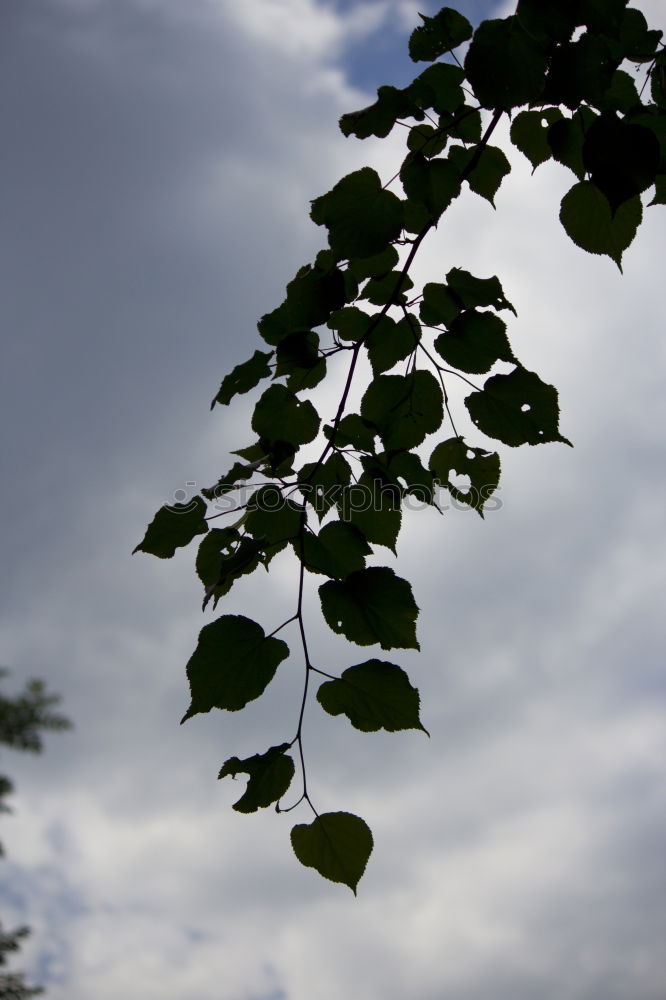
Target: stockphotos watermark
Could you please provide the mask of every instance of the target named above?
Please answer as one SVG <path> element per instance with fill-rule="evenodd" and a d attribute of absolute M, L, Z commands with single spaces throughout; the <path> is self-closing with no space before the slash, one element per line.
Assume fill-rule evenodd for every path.
<path fill-rule="evenodd" d="M 478 487 L 471 484 L 454 486 L 454 491 L 436 480 L 431 487 L 424 484 L 412 488 L 407 492 L 376 478 L 372 483 L 334 484 L 327 488 L 307 483 L 299 484 L 296 491 L 306 498 L 317 513 L 324 514 L 336 506 L 342 520 L 349 520 L 355 512 L 380 511 L 401 506 L 404 510 L 419 511 L 434 506 L 440 511 L 453 510 L 467 511 L 482 506 L 484 514 L 502 510 L 503 503 L 499 496 L 500 486 L 490 484 Z M 219 515 L 243 509 L 253 499 L 253 508 L 269 512 L 280 510 L 291 498 L 296 488 L 283 489 L 271 483 L 263 485 L 240 484 L 217 495 L 213 492 L 211 505 Z M 180 488 L 174 491 L 172 505 L 165 505 L 175 513 L 188 513 L 196 509 L 195 499 L 198 489 L 197 481 L 187 481 L 184 489 Z"/>

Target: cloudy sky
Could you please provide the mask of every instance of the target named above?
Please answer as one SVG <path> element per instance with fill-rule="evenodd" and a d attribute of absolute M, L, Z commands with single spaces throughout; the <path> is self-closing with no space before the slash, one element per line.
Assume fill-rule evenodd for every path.
<path fill-rule="evenodd" d="M 435 13 L 433 0 L 1 0 L 0 13 L 0 161 L 3 489 L 1 661 L 12 668 L 14 685 L 39 675 L 61 694 L 75 730 L 51 737 L 40 759 L 3 755 L 2 767 L 16 779 L 15 814 L 5 819 L 0 918 L 35 928 L 21 965 L 57 1000 L 338 1000 L 345 996 L 386 1000 L 664 1000 L 666 908 L 664 743 L 664 469 L 663 208 L 652 208 L 620 275 L 611 260 L 586 256 L 569 242 L 557 222 L 559 200 L 572 181 L 564 169 L 548 164 L 533 175 L 519 159 L 492 208 L 472 193 L 460 198 L 422 252 L 417 279 L 437 280 L 453 266 L 500 278 L 518 313 L 508 332 L 522 362 L 561 390 L 562 432 L 575 443 L 503 453 L 502 505 L 482 522 L 473 512 L 413 512 L 403 534 L 397 571 L 412 581 L 419 606 L 421 652 L 398 657 L 422 692 L 424 722 L 431 734 L 363 735 L 312 706 L 306 730 L 310 778 L 322 811 L 344 809 L 362 814 L 374 831 L 376 847 L 357 897 L 297 864 L 289 845 L 290 819 L 266 810 L 248 818 L 229 809 L 243 786 L 215 780 L 220 763 L 292 737 L 302 668 L 297 656 L 281 668 L 268 696 L 238 715 L 211 714 L 177 725 L 189 701 L 184 668 L 204 620 L 189 550 L 166 562 L 131 553 L 156 509 L 189 483 L 208 486 L 227 466 L 228 450 L 249 443 L 250 402 L 208 412 L 221 376 L 260 346 L 255 320 L 279 302 L 285 284 L 322 244 L 322 233 L 308 220 L 308 203 L 352 169 L 371 162 L 387 180 L 400 164 L 399 136 L 373 146 L 340 136 L 337 117 L 369 103 L 378 84 L 409 82 L 405 43 L 419 11 Z M 274 573 L 235 587 L 223 610 L 279 622 L 294 583 L 290 563 L 276 563 Z M 315 585 L 307 603 L 316 655 L 338 669 L 364 658 L 319 626 Z M 501 8 L 480 0 L 461 4 L 473 21 Z M 656 27 L 660 0 L 637 0 Z"/>

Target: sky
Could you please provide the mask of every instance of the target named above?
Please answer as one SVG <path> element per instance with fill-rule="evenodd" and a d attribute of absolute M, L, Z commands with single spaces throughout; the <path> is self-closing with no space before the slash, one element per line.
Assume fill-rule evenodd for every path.
<path fill-rule="evenodd" d="M 371 102 L 376 86 L 410 80 L 405 42 L 419 12 L 434 13 L 437 5 L 401 0 L 246 0 L 4 0 L 0 9 L 0 160 L 3 490 L 0 661 L 11 668 L 13 690 L 35 675 L 60 694 L 74 730 L 50 736 L 40 758 L 4 753 L 0 765 L 17 783 L 13 815 L 2 819 L 1 921 L 34 928 L 18 964 L 56 1000 L 340 1000 L 535 1000 L 663 1000 L 666 964 L 664 631 L 664 467 L 663 208 L 651 208 L 621 273 L 609 259 L 585 255 L 565 237 L 556 215 L 572 176 L 553 163 L 531 173 L 519 154 L 493 208 L 470 192 L 458 199 L 418 259 L 416 281 L 439 280 L 453 265 L 500 278 L 518 313 L 507 332 L 522 362 L 560 390 L 561 430 L 575 444 L 502 451 L 501 504 L 482 521 L 472 511 L 410 512 L 395 561 L 386 551 L 376 557 L 412 582 L 419 607 L 420 652 L 395 655 L 422 694 L 422 720 L 430 733 L 364 734 L 310 706 L 305 731 L 311 783 L 322 810 L 362 814 L 373 830 L 376 846 L 357 896 L 297 864 L 289 844 L 290 819 L 270 809 L 245 817 L 230 808 L 244 786 L 215 778 L 227 756 L 246 757 L 291 736 L 303 670 L 296 656 L 282 666 L 265 697 L 236 715 L 215 712 L 178 724 L 190 700 L 184 668 L 205 618 L 189 549 L 167 562 L 132 552 L 157 508 L 179 492 L 209 485 L 228 467 L 228 451 L 248 443 L 252 396 L 209 412 L 222 375 L 261 347 L 255 321 L 282 300 L 284 285 L 323 245 L 324 235 L 308 218 L 309 201 L 367 162 L 388 180 L 402 160 L 401 135 L 373 145 L 342 137 L 337 118 Z M 293 566 L 277 559 L 274 572 L 237 584 L 220 611 L 281 621 L 293 594 Z M 365 657 L 322 627 L 314 580 L 306 602 L 315 654 L 340 669 Z M 475 21 L 503 8 L 471 2 L 461 6 Z M 658 0 L 636 0 L 654 27 L 660 25 Z"/>

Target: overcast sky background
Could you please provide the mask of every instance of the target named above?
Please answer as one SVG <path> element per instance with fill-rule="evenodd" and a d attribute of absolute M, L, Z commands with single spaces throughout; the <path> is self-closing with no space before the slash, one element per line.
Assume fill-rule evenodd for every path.
<path fill-rule="evenodd" d="M 190 481 L 209 486 L 227 466 L 229 449 L 249 444 L 250 400 L 208 412 L 221 377 L 260 346 L 256 319 L 280 302 L 286 281 L 323 245 L 324 234 L 308 220 L 308 203 L 352 169 L 371 162 L 387 180 L 401 163 L 401 135 L 373 146 L 340 136 L 337 117 L 370 102 L 377 85 L 411 80 L 405 43 L 419 11 L 435 13 L 432 0 L 244 0 L 2 0 L 0 7 L 0 163 L 3 491 L 1 654 L 16 687 L 32 675 L 47 679 L 76 728 L 51 738 L 41 759 L 4 754 L 1 765 L 18 783 L 14 815 L 4 820 L 0 918 L 35 929 L 20 964 L 58 1000 L 329 1000 L 664 1000 L 666 977 L 664 597 L 664 411 L 663 208 L 652 208 L 620 274 L 610 259 L 589 257 L 568 241 L 557 221 L 558 203 L 574 176 L 552 164 L 531 173 L 520 159 L 497 197 L 498 212 L 470 192 L 459 199 L 422 252 L 416 279 L 439 280 L 453 265 L 500 278 L 519 314 L 507 331 L 522 362 L 560 389 L 563 433 L 576 445 L 503 451 L 502 507 L 481 521 L 473 512 L 412 513 L 395 569 L 411 581 L 420 607 L 421 654 L 396 655 L 422 693 L 424 723 L 431 733 L 361 734 L 312 705 L 306 729 L 310 779 L 320 809 L 357 811 L 373 828 L 376 847 L 357 897 L 297 864 L 289 845 L 290 820 L 309 821 L 306 811 L 280 818 L 270 809 L 248 817 L 230 810 L 244 785 L 215 779 L 226 757 L 251 755 L 293 735 L 303 668 L 296 648 L 263 699 L 236 716 L 214 713 L 177 725 L 189 701 L 184 668 L 204 619 L 189 549 L 168 563 L 131 553 L 156 509 Z M 259 614 L 268 631 L 293 611 L 293 571 L 276 560 L 275 571 L 234 587 L 222 612 Z M 315 654 L 337 671 L 376 652 L 351 648 L 319 626 L 315 577 L 308 604 Z M 474 20 L 500 8 L 479 2 L 461 5 Z M 659 26 L 659 0 L 638 0 L 653 26 Z"/>

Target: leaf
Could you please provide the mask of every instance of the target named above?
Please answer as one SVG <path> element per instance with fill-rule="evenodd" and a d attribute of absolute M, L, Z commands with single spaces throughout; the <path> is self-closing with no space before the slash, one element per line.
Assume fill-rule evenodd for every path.
<path fill-rule="evenodd" d="M 299 862 L 305 866 L 314 868 L 318 873 L 329 880 L 347 885 L 356 894 L 356 888 L 364 872 L 373 847 L 372 833 L 367 825 L 360 817 L 344 812 L 319 814 L 311 824 L 299 824 L 293 827 L 291 834 L 292 847 Z"/>
<path fill-rule="evenodd" d="M 372 331 L 368 334 L 365 344 L 372 367 L 375 376 L 393 368 L 397 362 L 406 358 L 414 351 L 421 338 L 421 330 L 419 322 L 413 314 L 409 313 L 397 323 L 388 316 L 382 316 Z"/>
<path fill-rule="evenodd" d="M 453 146 L 449 152 L 449 158 L 465 178 L 473 191 L 486 199 L 494 206 L 494 199 L 503 179 L 511 170 L 509 162 L 502 150 L 495 146 L 487 145 L 482 149 L 475 166 L 470 171 L 470 167 L 476 154 L 476 150 L 472 148 L 466 149 L 460 146 Z"/>
<path fill-rule="evenodd" d="M 332 521 L 321 529 L 317 536 L 309 532 L 303 536 L 303 563 L 309 571 L 326 575 L 332 578 L 344 578 L 365 567 L 365 557 L 373 552 L 361 532 L 351 524 L 341 521 Z M 296 553 L 300 556 L 299 547 L 295 544 Z"/>
<path fill-rule="evenodd" d="M 231 470 L 220 478 L 214 487 L 202 489 L 203 496 L 210 500 L 218 499 L 224 495 L 235 490 L 240 482 L 244 482 L 252 478 L 257 469 L 258 460 L 250 464 L 235 462 Z M 257 448 L 265 457 L 265 449 L 261 448 Z"/>
<path fill-rule="evenodd" d="M 374 318 L 356 306 L 348 306 L 332 314 L 328 321 L 328 326 L 336 331 L 340 339 L 354 342 L 364 338 L 370 325 Z"/>
<path fill-rule="evenodd" d="M 399 260 L 399 254 L 394 246 L 390 245 L 382 252 L 374 256 L 350 260 L 348 269 L 359 282 L 368 278 L 380 278 L 394 269 Z"/>
<path fill-rule="evenodd" d="M 248 511 L 245 525 L 247 530 L 259 540 L 263 539 L 270 544 L 292 539 L 298 535 L 300 530 L 302 511 L 300 506 L 284 496 L 277 486 L 269 484 L 261 487 L 254 493 L 248 505 Z"/>
<path fill-rule="evenodd" d="M 351 471 L 348 463 L 339 453 L 334 453 L 323 463 L 308 463 L 301 468 L 298 477 L 300 491 L 315 511 L 321 521 L 331 508 L 336 504 L 343 487 L 349 483 L 351 476 Z"/>
<path fill-rule="evenodd" d="M 423 297 L 419 307 L 420 317 L 423 323 L 428 326 L 449 325 L 461 310 L 460 301 L 444 283 L 426 283 L 423 289 Z"/>
<path fill-rule="evenodd" d="M 473 30 L 467 19 L 454 9 L 443 7 L 435 17 L 430 17 L 420 14 L 423 24 L 412 32 L 409 41 L 409 54 L 413 61 L 426 61 L 433 62 L 441 56 L 461 44 L 472 36 Z"/>
<path fill-rule="evenodd" d="M 373 425 L 358 414 L 352 413 L 343 417 L 338 426 L 335 436 L 335 447 L 340 448 L 351 446 L 359 451 L 374 452 L 374 442 L 377 431 Z M 330 441 L 332 437 L 332 426 L 326 425 L 323 432 Z"/>
<path fill-rule="evenodd" d="M 534 169 L 552 156 L 552 150 L 548 140 L 548 127 L 563 117 L 558 108 L 546 108 L 539 111 L 522 111 L 513 120 L 510 134 L 512 143 L 528 158 Z"/>
<path fill-rule="evenodd" d="M 213 707 L 236 712 L 260 696 L 272 679 L 278 666 L 290 654 L 286 643 L 273 637 L 267 637 L 258 623 L 244 616 L 225 615 L 201 629 L 197 647 L 187 665 L 192 701 L 181 722 L 185 722 L 196 714 L 209 712 Z"/>
<path fill-rule="evenodd" d="M 495 276 L 485 279 L 475 277 L 468 271 L 458 268 L 451 268 L 446 277 L 448 287 L 460 306 L 465 309 L 490 306 L 496 310 L 509 309 L 517 316 L 515 308 L 506 298 L 500 280 Z"/>
<path fill-rule="evenodd" d="M 554 441 L 559 441 L 571 445 L 567 439 L 561 436 L 558 429 L 559 409 L 557 392 L 554 387 L 542 382 L 537 375 L 518 366 L 510 375 L 494 375 L 486 381 L 483 390 L 477 391 L 467 397 L 465 404 L 475 425 L 485 434 L 513 447 L 528 443 L 533 445 Z"/>
<path fill-rule="evenodd" d="M 351 641 L 362 646 L 379 643 L 383 649 L 400 648 L 420 648 L 416 638 L 415 624 L 418 612 L 409 583 L 395 575 L 391 569 L 386 567 L 371 567 L 353 573 L 343 581 L 330 581 L 320 586 L 319 591 L 323 614 L 332 631 L 343 634 Z"/>
<path fill-rule="evenodd" d="M 407 297 L 405 293 L 413 287 L 413 282 L 409 276 L 398 271 L 393 271 L 381 278 L 374 278 L 369 280 L 363 290 L 360 297 L 367 300 L 376 305 L 387 305 L 390 301 L 391 305 L 406 305 Z M 372 322 L 378 322 L 374 317 Z"/>
<path fill-rule="evenodd" d="M 271 747 L 266 753 L 241 760 L 236 757 L 229 758 L 219 772 L 218 780 L 228 776 L 235 778 L 239 773 L 249 774 L 248 786 L 240 799 L 233 806 L 234 810 L 244 813 L 254 812 L 275 802 L 279 801 L 289 788 L 295 772 L 294 760 L 284 752 L 289 749 L 290 744 L 284 743 L 278 746 Z"/>
<path fill-rule="evenodd" d="M 388 475 L 402 479 L 404 483 L 404 493 L 413 496 L 419 503 L 434 504 L 434 486 L 432 473 L 425 469 L 420 459 L 415 453 L 408 451 L 397 451 L 376 456 L 376 462 L 385 462 Z"/>
<path fill-rule="evenodd" d="M 287 286 L 287 296 L 284 302 L 274 311 L 262 317 L 258 325 L 259 331 L 264 340 L 271 345 L 277 345 L 285 337 L 292 333 L 307 331 L 326 322 L 332 312 L 344 306 L 348 299 L 346 275 L 336 267 L 326 271 L 316 266 L 306 265 L 299 270 L 294 278 Z"/>
<path fill-rule="evenodd" d="M 436 156 L 444 150 L 450 137 L 446 131 L 434 128 L 432 125 L 426 123 L 413 126 L 409 131 L 407 141 L 407 146 L 410 151 L 415 153 L 419 153 L 428 158 Z"/>
<path fill-rule="evenodd" d="M 498 486 L 500 473 L 500 461 L 499 454 L 468 446 L 462 437 L 455 437 L 437 445 L 430 458 L 429 467 L 438 482 L 447 487 L 452 497 L 476 510 L 483 517 L 483 506 Z M 464 491 L 455 486 L 450 479 L 453 473 L 466 476 L 470 479 L 470 488 Z"/>
<path fill-rule="evenodd" d="M 621 204 L 613 216 L 610 204 L 602 192 L 588 180 L 574 185 L 564 197 L 561 204 L 560 219 L 565 230 L 575 244 L 590 253 L 607 255 L 616 262 L 620 270 L 622 255 L 634 238 L 642 218 L 642 203 L 638 196 Z"/>
<path fill-rule="evenodd" d="M 204 585 L 206 591 L 202 607 L 204 611 L 212 598 L 215 608 L 219 600 L 228 593 L 236 580 L 243 575 L 251 573 L 256 569 L 264 554 L 265 543 L 246 536 L 242 537 L 235 529 L 212 529 L 199 546 L 196 563 L 197 574 Z"/>
<path fill-rule="evenodd" d="M 245 393 L 253 388 L 264 378 L 270 376 L 271 372 L 269 364 L 272 354 L 256 350 L 251 359 L 244 363 L 235 367 L 223 380 L 216 396 L 211 403 L 211 410 L 217 402 L 227 406 L 235 395 Z"/>
<path fill-rule="evenodd" d="M 464 96 L 462 86 L 464 79 L 464 74 L 461 68 L 447 62 L 439 62 L 426 68 L 406 89 L 405 93 L 419 106 L 424 109 L 432 108 L 437 114 L 454 111 L 464 102 Z"/>
<path fill-rule="evenodd" d="M 283 385 L 274 384 L 265 391 L 256 405 L 252 419 L 252 427 L 261 437 L 269 441 L 282 441 L 295 445 L 305 444 L 314 439 L 318 433 L 320 421 L 316 410 L 309 400 L 301 401 Z"/>
<path fill-rule="evenodd" d="M 206 510 L 206 504 L 200 496 L 195 496 L 187 503 L 161 507 L 148 527 L 144 538 L 135 548 L 132 554 L 141 551 L 163 558 L 172 558 L 177 548 L 186 546 L 198 535 L 208 532 L 208 524 L 204 518 Z"/>
<path fill-rule="evenodd" d="M 277 361 L 275 372 L 275 378 L 287 376 L 286 387 L 293 392 L 314 388 L 326 376 L 326 359 L 319 354 L 319 337 L 315 332 L 307 331 L 287 335 L 278 344 L 276 353 Z"/>
<path fill-rule="evenodd" d="M 317 699 L 327 713 L 336 716 L 344 713 L 355 728 L 364 732 L 375 732 L 382 728 L 390 732 L 412 729 L 425 730 L 420 721 L 420 701 L 418 691 L 410 684 L 408 676 L 400 667 L 388 662 L 372 659 L 346 669 L 339 679 L 323 682 L 317 693 Z"/>
<path fill-rule="evenodd" d="M 650 205 L 662 204 L 666 204 L 666 174 L 660 172 L 655 179 L 655 193 Z"/>
<path fill-rule="evenodd" d="M 391 131 L 397 120 L 412 116 L 417 109 L 408 92 L 400 90 L 391 86 L 380 86 L 377 91 L 378 99 L 374 104 L 359 111 L 345 114 L 340 118 L 339 125 L 342 132 L 345 136 L 353 135 L 362 140 L 372 135 L 379 137 L 386 137 Z"/>
<path fill-rule="evenodd" d="M 553 152 L 555 159 L 572 170 L 579 180 L 583 180 L 585 176 L 585 169 L 582 152 L 585 134 L 597 117 L 591 109 L 582 106 L 571 118 L 562 118 L 553 123 L 547 130 L 547 140 Z"/>
<path fill-rule="evenodd" d="M 372 168 L 365 167 L 342 178 L 331 191 L 312 202 L 311 217 L 316 224 L 325 225 L 329 231 L 329 243 L 332 250 L 342 258 L 375 256 L 385 250 L 388 244 L 399 237 L 402 228 L 403 216 L 402 203 L 393 193 L 383 189 L 379 176 Z"/>
<path fill-rule="evenodd" d="M 411 200 L 426 206 L 431 220 L 435 222 L 461 192 L 461 177 L 458 168 L 447 159 L 441 158 L 428 159 L 420 153 L 410 153 L 406 158 L 400 173 L 400 178 L 407 197 Z"/>
<path fill-rule="evenodd" d="M 644 191 L 654 183 L 660 160 L 660 149 L 659 142 L 653 131 L 643 125 L 628 123 L 611 115 L 603 115 L 596 119 L 588 130 L 582 147 L 583 162 L 592 182 L 606 197 L 614 215 L 620 205 Z"/>
<path fill-rule="evenodd" d="M 565 105 L 573 110 L 579 107 L 583 101 L 596 107 L 603 101 L 619 61 L 613 58 L 608 39 L 596 34 L 586 33 L 573 42 L 567 42 L 558 47 L 553 54 L 543 94 L 543 102 L 555 105 Z"/>
<path fill-rule="evenodd" d="M 450 323 L 449 331 L 436 338 L 434 345 L 441 357 L 452 367 L 465 372 L 478 374 L 488 372 L 498 359 L 508 362 L 515 361 L 506 333 L 506 324 L 492 312 L 473 310 L 465 310 Z"/>
<path fill-rule="evenodd" d="M 410 449 L 420 444 L 428 434 L 438 429 L 443 419 L 443 403 L 441 389 L 433 375 L 427 371 L 416 371 L 406 375 L 379 375 L 371 382 L 362 399 L 361 417 L 375 427 L 387 450 Z"/>
<path fill-rule="evenodd" d="M 341 518 L 351 523 L 369 543 L 385 545 L 394 552 L 401 525 L 401 489 L 384 481 L 379 477 L 364 473 L 357 482 L 343 490 L 338 503 Z"/>
<path fill-rule="evenodd" d="M 479 25 L 470 44 L 464 63 L 465 72 L 480 104 L 489 109 L 508 109 L 537 101 L 543 89 L 545 75 L 548 63 L 543 49 L 523 27 L 518 17 L 514 15 L 503 19 L 485 20 Z"/>

